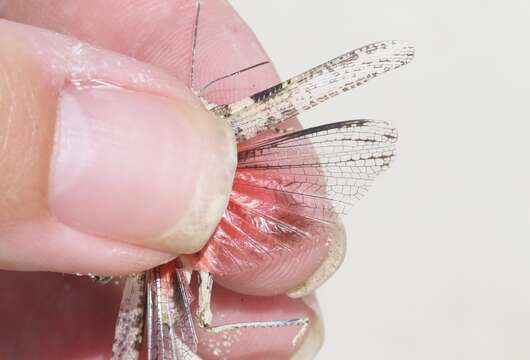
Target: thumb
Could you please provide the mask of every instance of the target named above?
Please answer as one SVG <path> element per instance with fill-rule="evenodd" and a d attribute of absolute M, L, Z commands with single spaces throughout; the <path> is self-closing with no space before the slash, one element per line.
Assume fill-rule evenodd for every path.
<path fill-rule="evenodd" d="M 104 51 L 53 33 L 0 20 L 0 202 L 0 268 L 107 274 L 121 274 L 146 269 L 168 260 L 178 254 L 194 252 L 204 244 L 214 230 L 227 203 L 236 164 L 236 148 L 231 130 L 226 123 L 210 115 L 186 87 L 161 71 L 114 53 Z"/>

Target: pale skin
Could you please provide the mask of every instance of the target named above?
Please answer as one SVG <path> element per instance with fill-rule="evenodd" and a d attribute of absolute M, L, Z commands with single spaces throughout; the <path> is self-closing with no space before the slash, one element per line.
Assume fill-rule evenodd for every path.
<path fill-rule="evenodd" d="M 60 213 L 67 206 L 69 213 L 76 213 L 76 201 L 50 200 L 50 164 L 53 160 L 57 125 L 57 104 L 63 83 L 48 78 L 71 80 L 71 73 L 63 73 L 50 61 L 40 61 L 39 44 L 43 45 L 42 52 L 54 46 L 53 55 L 71 64 L 77 61 L 75 57 L 86 57 L 85 68 L 108 79 L 115 79 L 126 88 L 145 94 L 175 99 L 171 106 L 190 108 L 191 116 L 208 116 L 194 113 L 200 102 L 188 88 L 190 59 L 189 32 L 194 10 L 187 1 L 146 1 L 133 0 L 81 2 L 73 0 L 51 1 L 6 1 L 0 5 L 0 17 L 8 19 L 0 24 L 0 108 L 0 185 L 5 191 L 0 194 L 0 269 L 6 269 L 0 275 L 0 348 L 14 358 L 32 358 L 39 357 L 81 359 L 110 354 L 115 318 L 121 295 L 121 286 L 101 286 L 84 277 L 66 276 L 60 273 L 86 273 L 119 275 L 146 270 L 181 253 L 194 251 L 206 241 L 207 234 L 188 238 L 177 226 L 177 234 L 170 243 L 162 234 L 173 225 L 155 222 L 144 228 L 121 223 L 122 230 L 107 236 L 105 226 L 90 217 L 106 209 L 97 208 L 104 202 L 91 201 L 92 211 L 82 212 L 81 227 L 72 226 L 74 230 L 62 229 L 73 224 Z M 310 256 L 285 258 L 274 268 L 260 269 L 258 282 L 256 272 L 222 279 L 233 291 L 214 286 L 212 302 L 213 321 L 223 324 L 290 319 L 311 319 L 311 323 L 318 323 L 316 313 L 300 299 L 291 299 L 282 294 L 302 283 L 316 270 L 325 258 L 327 249 L 314 249 Z M 198 45 L 197 83 L 206 84 L 213 79 L 266 60 L 265 54 L 252 33 L 224 1 L 211 0 L 202 12 L 205 18 Z M 230 358 L 291 358 L 299 348 L 291 343 L 300 327 L 294 326 L 281 329 L 244 329 L 238 339 L 231 339 Z M 204 94 L 210 102 L 229 103 L 276 83 L 278 79 L 271 66 L 263 66 L 234 79 L 230 78 Z M 118 63 L 113 54 L 89 50 L 77 51 L 63 39 L 37 29 L 45 28 L 142 61 L 137 63 L 119 58 L 121 70 L 96 65 Z M 189 188 L 181 188 L 172 196 L 153 190 L 146 193 L 142 206 L 152 212 L 152 218 L 159 219 L 156 212 L 166 209 L 178 209 L 179 204 L 169 204 L 163 209 L 148 206 L 172 198 L 185 203 Z M 214 357 L 212 344 L 222 343 L 223 334 L 200 332 L 199 354 L 206 359 Z M 137 194 L 146 184 L 145 183 L 117 184 Z M 143 74 L 153 80 L 138 84 L 131 74 Z M 140 123 L 139 134 L 156 129 Z M 292 121 L 281 125 L 288 128 L 299 128 L 298 122 Z M 221 184 L 217 190 L 224 196 L 230 190 Z M 206 227 L 215 225 L 219 214 L 214 214 Z M 116 223 L 124 220 L 109 212 L 108 216 Z M 50 271 L 54 273 L 13 272 L 13 270 L 34 271 Z M 112 94 L 114 103 L 121 101 L 122 95 Z M 218 32 L 220 24 L 226 25 L 227 32 Z M 15 23 L 32 25 L 37 28 L 23 28 Z M 181 172 L 191 170 L 178 162 Z M 146 172 L 142 178 L 159 178 Z M 203 325 L 208 325 L 209 318 L 202 316 Z M 100 198 L 112 200 L 113 193 Z M 219 147 L 229 147 L 219 139 Z M 62 207 L 56 215 L 52 207 Z M 257 297 L 238 293 L 269 296 Z"/>

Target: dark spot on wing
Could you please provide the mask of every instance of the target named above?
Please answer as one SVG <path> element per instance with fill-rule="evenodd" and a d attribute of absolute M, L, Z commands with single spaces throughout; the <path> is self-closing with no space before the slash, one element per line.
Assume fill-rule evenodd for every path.
<path fill-rule="evenodd" d="M 270 96 L 275 94 L 279 92 L 283 88 L 283 84 L 281 83 L 274 86 L 257 93 L 251 96 L 250 98 L 256 102 L 259 102 L 269 97 Z"/>

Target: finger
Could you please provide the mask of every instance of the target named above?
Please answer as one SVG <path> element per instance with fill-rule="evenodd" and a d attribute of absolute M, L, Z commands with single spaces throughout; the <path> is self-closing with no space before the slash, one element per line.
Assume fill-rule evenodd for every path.
<path fill-rule="evenodd" d="M 117 274 L 137 271 L 151 267 L 182 253 L 195 251 L 205 243 L 217 224 L 227 202 L 236 161 L 233 135 L 227 125 L 212 117 L 186 87 L 165 73 L 122 56 L 90 47 L 83 43 L 42 30 L 0 20 L 0 175 L 0 267 L 7 269 Z"/>
<path fill-rule="evenodd" d="M 0 272 L 0 319 L 0 347 L 5 358 L 28 359 L 38 358 L 75 359 L 109 358 L 113 340 L 115 316 L 118 309 L 121 295 L 121 284 L 100 285 L 83 277 L 79 277 L 46 273 Z M 282 296 L 270 298 L 260 298 L 237 295 L 221 288 L 214 288 L 213 299 L 214 323 L 224 323 L 304 317 L 310 317 L 310 327 L 297 345 L 291 344 L 298 328 L 268 329 L 252 329 L 214 334 L 199 331 L 199 355 L 206 360 L 226 357 L 232 359 L 288 359 L 297 354 L 299 359 L 312 358 L 320 347 L 323 335 L 321 321 L 313 304 L 308 305 L 302 300 L 295 300 Z M 50 325 L 54 329 L 59 331 L 50 331 Z"/>
<path fill-rule="evenodd" d="M 15 0 L 7 0 L 0 10 L 0 16 L 15 21 L 53 30 L 104 48 L 119 52 L 164 69 L 189 85 L 191 68 L 192 44 L 197 7 L 197 0 L 116 0 L 111 2 L 104 0 L 85 2 L 74 0 L 29 0 L 22 2 Z M 196 63 L 196 81 L 194 86 L 196 90 L 210 81 L 260 62 L 268 60 L 267 56 L 253 33 L 226 1 L 222 0 L 202 1 L 197 34 Z M 216 103 L 230 102 L 277 83 L 279 79 L 272 66 L 263 66 L 238 77 L 225 80 L 209 90 L 206 94 L 208 99 Z"/>
<path fill-rule="evenodd" d="M 29 0 L 24 2 L 8 0 L 0 15 L 14 20 L 55 30 L 112 50 L 126 54 L 165 69 L 190 86 L 192 43 L 197 5 L 196 0 L 129 0 L 80 2 L 76 0 Z M 283 253 L 272 261 L 254 264 L 237 273 L 217 274 L 216 279 L 236 291 L 258 295 L 277 294 L 289 291 L 293 296 L 300 297 L 314 290 L 335 272 L 344 257 L 345 241 L 344 234 L 340 227 L 322 236 L 330 241 L 317 241 L 292 247 L 290 251 Z M 197 30 L 196 67 L 196 89 L 213 80 L 269 59 L 253 33 L 244 22 L 224 0 L 211 0 L 202 4 Z M 273 66 L 262 66 L 237 76 L 218 82 L 204 93 L 209 102 L 229 103 L 276 84 L 279 80 Z M 295 118 L 280 125 L 284 128 L 296 128 L 301 127 Z"/>
<path fill-rule="evenodd" d="M 0 346 L 4 359 L 86 359 L 105 358 L 109 358 L 114 334 L 115 317 L 119 307 L 120 288 L 113 285 L 103 286 L 85 277 L 80 277 L 50 273 L 37 273 L 0 271 L 0 319 Z"/>

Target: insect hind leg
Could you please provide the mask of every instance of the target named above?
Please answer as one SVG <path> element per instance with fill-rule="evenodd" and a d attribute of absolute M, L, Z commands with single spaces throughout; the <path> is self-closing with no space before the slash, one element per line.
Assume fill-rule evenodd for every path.
<path fill-rule="evenodd" d="M 196 59 L 197 37 L 199 20 L 201 9 L 201 0 L 196 0 L 196 10 L 192 34 L 191 62 L 190 77 L 190 88 L 193 89 L 195 88 L 196 64 Z"/>
<path fill-rule="evenodd" d="M 292 341 L 293 345 L 296 345 L 306 332 L 310 324 L 309 318 L 305 317 L 279 320 L 233 323 L 213 326 L 211 325 L 213 317 L 211 310 L 211 297 L 213 286 L 213 278 L 210 272 L 199 272 L 199 295 L 198 314 L 197 312 L 199 326 L 209 332 L 214 333 L 242 329 L 253 329 L 276 328 L 295 326 L 299 326 L 300 329 Z"/>
<path fill-rule="evenodd" d="M 270 64 L 270 61 L 264 61 L 260 62 L 242 69 L 231 73 L 220 77 L 216 79 L 212 80 L 202 87 L 197 91 L 196 92 L 198 96 L 201 96 L 204 92 L 207 89 L 211 86 L 218 82 L 234 76 L 237 76 L 243 73 L 258 67 L 260 67 L 264 65 Z"/>

